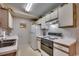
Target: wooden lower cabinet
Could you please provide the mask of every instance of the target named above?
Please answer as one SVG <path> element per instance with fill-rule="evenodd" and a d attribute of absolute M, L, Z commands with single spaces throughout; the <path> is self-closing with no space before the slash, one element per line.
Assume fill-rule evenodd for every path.
<path fill-rule="evenodd" d="M 56 42 L 53 43 L 59 46 L 55 46 L 54 44 L 54 48 L 60 51 L 69 55 L 70 56 L 76 56 L 76 42 L 71 44 L 72 45 L 68 45 L 70 46 L 60 43 Z M 67 51 L 67 49 L 68 49 L 68 50 Z"/>
<path fill-rule="evenodd" d="M 0 56 L 16 56 L 17 51 L 15 50 L 11 50 L 13 51 L 8 51 L 0 53 Z"/>
<path fill-rule="evenodd" d="M 16 52 L 11 52 L 13 53 L 10 53 L 2 55 L 3 56 L 16 56 Z"/>

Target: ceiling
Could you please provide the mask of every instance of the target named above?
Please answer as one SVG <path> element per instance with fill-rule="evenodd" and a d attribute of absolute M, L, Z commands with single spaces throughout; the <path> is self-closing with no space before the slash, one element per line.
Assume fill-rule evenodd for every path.
<path fill-rule="evenodd" d="M 34 3 L 31 8 L 30 12 L 29 13 L 31 14 L 39 17 L 46 14 L 46 13 L 55 8 L 59 5 L 61 4 L 59 3 Z M 21 11 L 25 12 L 25 5 L 26 7 L 27 3 L 8 3 L 9 5 L 14 7 L 15 8 L 20 10 Z"/>

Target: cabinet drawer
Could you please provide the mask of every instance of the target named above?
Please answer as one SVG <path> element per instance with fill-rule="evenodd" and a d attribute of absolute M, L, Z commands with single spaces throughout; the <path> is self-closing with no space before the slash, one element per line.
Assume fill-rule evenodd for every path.
<path fill-rule="evenodd" d="M 54 44 L 54 47 L 56 47 L 67 52 L 69 52 L 69 49 L 63 46 L 56 44 Z"/>
<path fill-rule="evenodd" d="M 69 55 L 55 48 L 53 48 L 54 52 L 53 53 L 54 56 L 67 56 Z"/>

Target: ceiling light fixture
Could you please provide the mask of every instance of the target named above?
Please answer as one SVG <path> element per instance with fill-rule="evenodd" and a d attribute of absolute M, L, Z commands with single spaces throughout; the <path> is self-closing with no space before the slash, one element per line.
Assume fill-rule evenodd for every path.
<path fill-rule="evenodd" d="M 26 9 L 24 10 L 29 12 L 33 4 L 34 3 L 28 3 L 25 8 Z"/>

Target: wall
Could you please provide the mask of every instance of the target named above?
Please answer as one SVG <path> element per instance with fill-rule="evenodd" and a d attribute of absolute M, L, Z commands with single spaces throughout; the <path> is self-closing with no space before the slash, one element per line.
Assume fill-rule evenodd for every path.
<path fill-rule="evenodd" d="M 11 33 L 16 34 L 19 36 L 19 40 L 18 43 L 19 47 L 26 46 L 28 43 L 30 39 L 30 30 L 32 22 L 31 20 L 27 19 L 20 18 L 16 17 L 14 17 L 13 24 L 13 32 Z M 21 29 L 20 27 L 20 23 L 22 23 L 26 24 L 26 28 L 25 29 Z"/>
<path fill-rule="evenodd" d="M 76 39 L 76 35 L 75 30 L 74 28 L 65 28 L 67 29 L 62 29 L 63 34 L 64 38 L 68 38 L 68 40 L 71 39 Z"/>
<path fill-rule="evenodd" d="M 72 39 L 76 39 L 76 34 L 75 30 L 76 32 L 75 28 L 56 28 L 50 27 L 49 32 L 51 32 L 55 33 L 53 32 L 58 33 L 62 33 L 63 35 L 63 39 L 69 39 L 67 40 Z"/>

